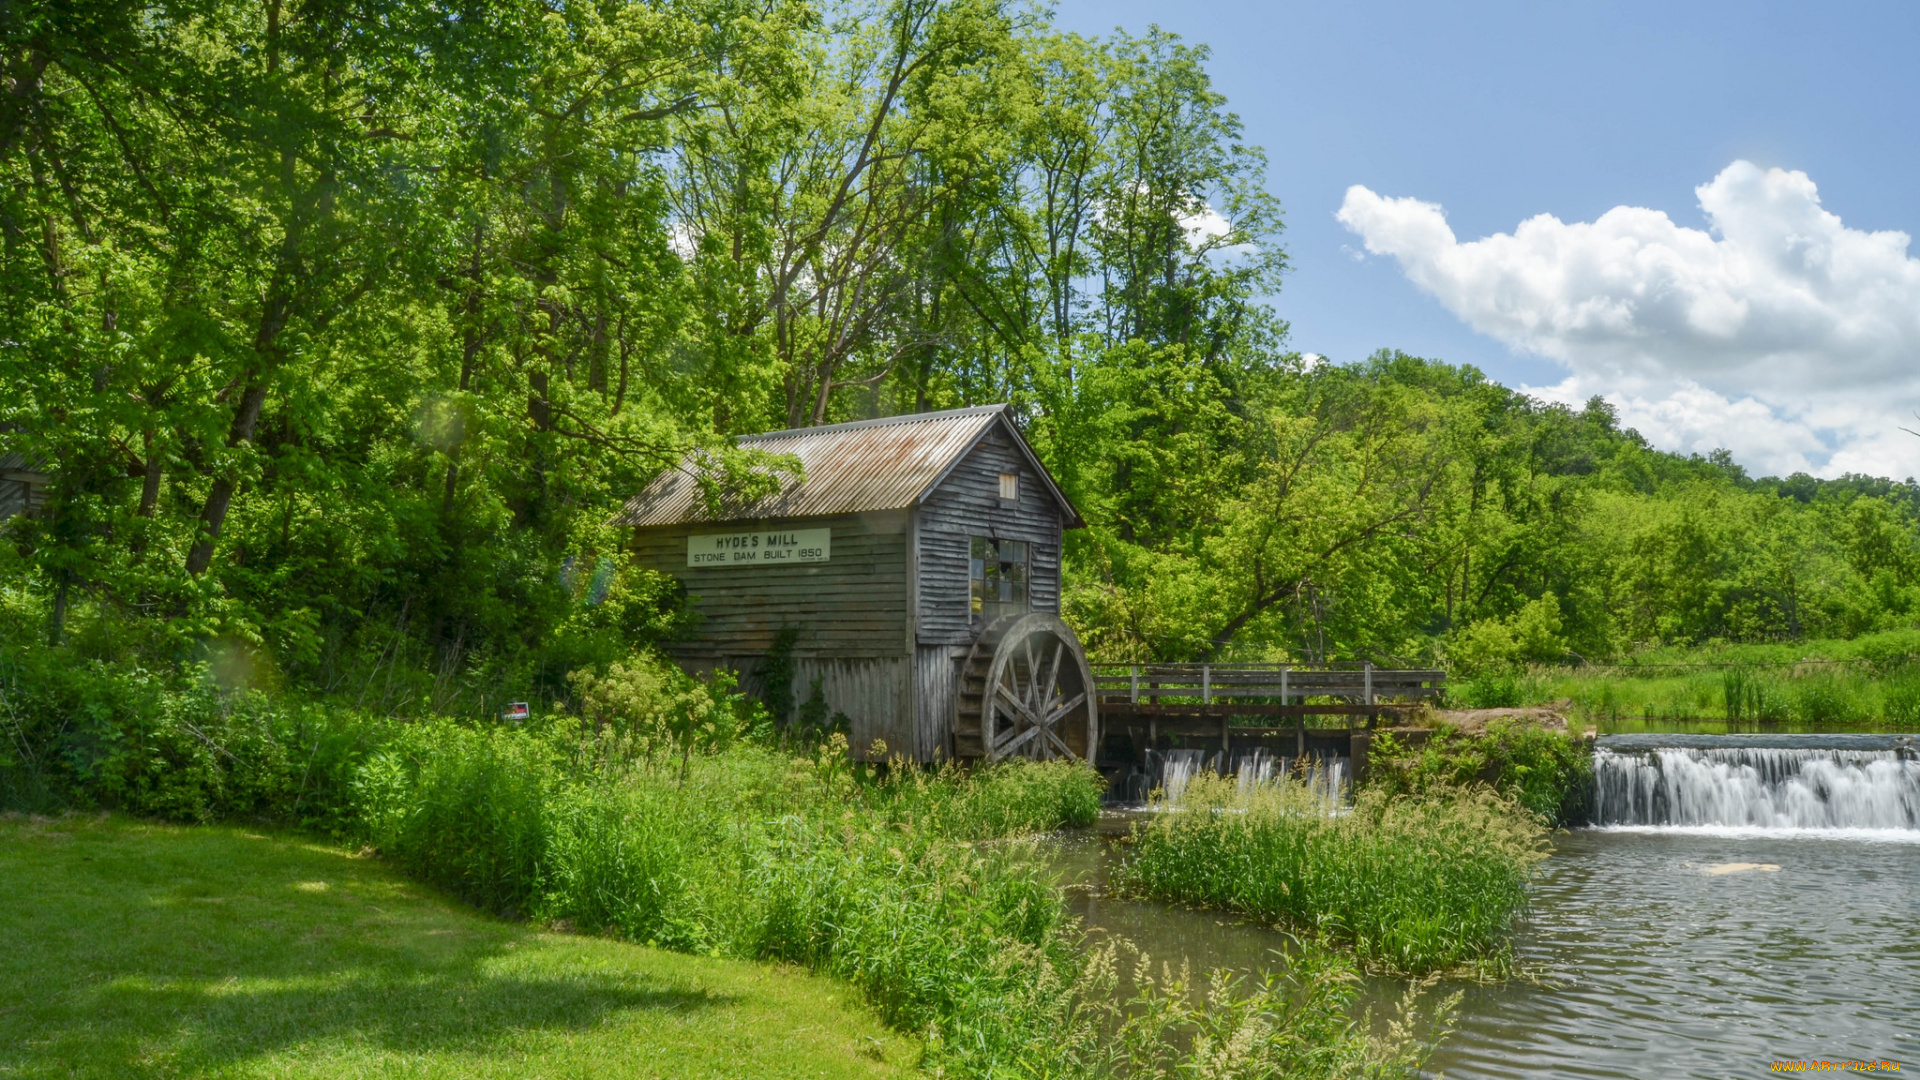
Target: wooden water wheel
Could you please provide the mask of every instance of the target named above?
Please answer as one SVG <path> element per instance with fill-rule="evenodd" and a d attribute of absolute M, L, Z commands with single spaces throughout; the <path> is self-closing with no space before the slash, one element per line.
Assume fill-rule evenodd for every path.
<path fill-rule="evenodd" d="M 1091 760 L 1098 746 L 1098 713 L 1095 686 L 1082 646 L 1066 623 L 1047 613 L 1004 616 L 990 624 L 976 641 L 961 670 L 954 727 L 956 756 L 994 760 L 1017 756 L 1040 760 L 1067 759 Z"/>

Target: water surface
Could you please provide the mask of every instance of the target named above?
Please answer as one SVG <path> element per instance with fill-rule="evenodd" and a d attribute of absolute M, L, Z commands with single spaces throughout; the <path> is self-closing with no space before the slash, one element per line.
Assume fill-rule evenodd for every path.
<path fill-rule="evenodd" d="M 1515 941 L 1518 961 L 1552 983 L 1465 987 L 1457 1031 L 1440 1049 L 1432 1065 L 1452 1077 L 1717 1077 L 1761 1075 L 1771 1059 L 1890 1059 L 1920 1069 L 1920 833 L 1890 831 L 1846 837 L 1816 831 L 1591 829 L 1560 836 L 1534 885 L 1532 915 Z"/>
<path fill-rule="evenodd" d="M 1515 937 L 1516 962 L 1531 977 L 1499 985 L 1463 985 L 1456 1030 L 1438 1049 L 1431 1067 L 1453 1078 L 1556 1076 L 1607 1078 L 1760 1076 L 1772 1060 L 1889 1060 L 1920 1070 L 1920 824 L 1920 768 L 1909 747 L 1722 738 L 1693 746 L 1690 740 L 1623 740 L 1601 751 L 1595 806 L 1620 825 L 1557 834 L 1530 892 L 1532 909 Z M 1164 963 L 1257 972 L 1285 963 L 1286 934 L 1233 915 L 1109 898 L 1102 889 L 1128 816 L 1110 814 L 1099 831 L 1063 839 L 1052 849 L 1077 911 L 1094 936 L 1120 934 Z M 1377 978 L 1368 996 L 1386 1012 L 1399 1001 L 1406 984 Z"/>

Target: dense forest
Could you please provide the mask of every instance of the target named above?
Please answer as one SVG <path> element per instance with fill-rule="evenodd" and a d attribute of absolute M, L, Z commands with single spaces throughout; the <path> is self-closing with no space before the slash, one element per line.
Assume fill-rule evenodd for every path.
<path fill-rule="evenodd" d="M 611 515 L 652 476 L 693 456 L 712 493 L 777 482 L 790 465 L 733 450 L 737 434 L 996 401 L 1012 401 L 1037 448 L 1090 523 L 1068 541 L 1068 616 L 1102 657 L 1444 660 L 1459 667 L 1617 657 L 1649 644 L 1843 637 L 1920 621 L 1920 487 L 1867 477 L 1751 479 L 1724 453 L 1687 458 L 1654 450 L 1597 398 L 1578 411 L 1526 398 L 1467 367 L 1395 353 L 1308 363 L 1288 340 L 1281 202 L 1206 69 L 1207 51 L 1157 30 L 1092 39 L 1056 31 L 1045 10 L 997 0 L 825 4 L 764 0 L 421 2 L 417 0 L 64 0 L 0 6 L 0 446 L 50 473 L 46 506 L 0 525 L 0 640 L 89 662 L 179 669 L 205 662 L 254 684 L 338 695 L 387 712 L 471 711 L 483 700 L 564 697 L 570 672 L 606 666 L 697 618 L 667 582 L 628 567 Z"/>

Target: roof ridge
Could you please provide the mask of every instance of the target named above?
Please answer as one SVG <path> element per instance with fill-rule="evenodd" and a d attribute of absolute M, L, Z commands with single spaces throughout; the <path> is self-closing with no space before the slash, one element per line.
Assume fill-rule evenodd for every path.
<path fill-rule="evenodd" d="M 1005 402 L 959 408 L 901 415 L 810 427 L 792 428 L 775 431 L 738 436 L 736 442 L 743 443 L 780 437 L 794 437 L 914 423 L 937 419 L 954 418 L 1008 411 L 1009 407 Z"/>

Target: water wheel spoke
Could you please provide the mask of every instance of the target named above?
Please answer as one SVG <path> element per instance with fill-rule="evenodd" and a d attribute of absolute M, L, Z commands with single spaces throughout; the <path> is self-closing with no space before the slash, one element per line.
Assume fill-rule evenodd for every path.
<path fill-rule="evenodd" d="M 1037 704 L 1044 710 L 1053 699 L 1065 649 L 1065 643 L 1061 641 L 1056 643 L 1052 662 L 1046 682 L 1045 690 L 1041 695 Z"/>
<path fill-rule="evenodd" d="M 1038 725 L 1043 723 L 1042 717 L 1023 700 L 1008 692 L 1003 685 L 1000 689 L 999 697 L 1010 706 L 1031 725 Z"/>
<path fill-rule="evenodd" d="M 1049 729 L 1039 726 L 1028 726 L 1024 731 L 1011 735 L 995 744 L 992 755 L 997 758 L 1008 756 Z"/>
<path fill-rule="evenodd" d="M 1038 688 L 1038 672 L 1033 652 L 1033 636 L 1028 636 L 1023 638 L 1021 642 L 1026 661 L 1026 670 L 1028 674 L 1028 700 L 1029 706 L 1036 706 L 1040 703 L 1032 699 Z"/>
<path fill-rule="evenodd" d="M 1051 711 L 1044 717 L 1043 721 L 1046 725 L 1051 726 L 1080 706 L 1086 700 L 1087 694 L 1083 691 Z"/>
<path fill-rule="evenodd" d="M 1052 745 L 1058 748 L 1060 755 L 1070 759 L 1078 757 L 1055 732 L 1052 727 L 1035 729 L 1041 731 Z"/>

